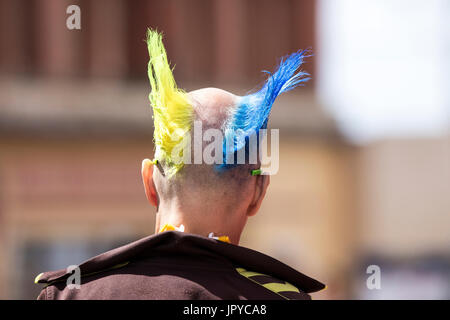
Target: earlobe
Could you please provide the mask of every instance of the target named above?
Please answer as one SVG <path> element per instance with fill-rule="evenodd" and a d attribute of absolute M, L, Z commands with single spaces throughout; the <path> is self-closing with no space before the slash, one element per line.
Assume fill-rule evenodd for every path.
<path fill-rule="evenodd" d="M 158 205 L 158 198 L 155 186 L 153 180 L 153 167 L 154 165 L 152 161 L 148 159 L 144 159 L 142 162 L 142 172 L 141 170 L 142 175 L 143 183 L 146 196 L 151 205 L 155 206 L 156 208 Z"/>
<path fill-rule="evenodd" d="M 254 216 L 258 211 L 261 205 L 266 193 L 266 191 L 270 182 L 270 175 L 260 175 L 255 177 L 256 179 L 255 191 L 254 194 L 253 199 L 249 207 L 247 212 L 247 216 Z"/>

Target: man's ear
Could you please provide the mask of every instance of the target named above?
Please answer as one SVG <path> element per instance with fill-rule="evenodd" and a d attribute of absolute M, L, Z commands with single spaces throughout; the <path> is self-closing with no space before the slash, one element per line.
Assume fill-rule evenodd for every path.
<path fill-rule="evenodd" d="M 158 197 L 153 179 L 153 166 L 154 166 L 152 161 L 148 159 L 144 159 L 142 162 L 142 177 L 146 196 L 151 205 L 155 206 L 156 208 L 158 205 Z"/>
<path fill-rule="evenodd" d="M 255 215 L 258 211 L 261 205 L 266 193 L 266 191 L 270 183 L 270 175 L 257 175 L 259 176 L 255 176 L 256 181 L 255 186 L 255 188 L 252 201 L 249 206 L 247 212 L 247 216 L 251 216 Z"/>

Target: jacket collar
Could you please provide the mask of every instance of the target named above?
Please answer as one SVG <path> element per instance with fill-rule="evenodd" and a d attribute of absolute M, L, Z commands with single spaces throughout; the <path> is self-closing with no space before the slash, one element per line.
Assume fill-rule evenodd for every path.
<path fill-rule="evenodd" d="M 84 275 L 105 271 L 128 262 L 163 254 L 206 255 L 216 257 L 221 260 L 228 260 L 234 267 L 239 267 L 269 275 L 289 282 L 307 293 L 315 292 L 325 288 L 324 284 L 297 271 L 285 264 L 269 256 L 254 250 L 240 246 L 238 246 L 215 239 L 177 231 L 167 231 L 150 236 L 109 251 L 92 258 L 79 265 L 82 277 Z M 65 279 L 72 274 L 64 270 L 41 273 L 36 279 L 36 283 L 48 283 Z"/>

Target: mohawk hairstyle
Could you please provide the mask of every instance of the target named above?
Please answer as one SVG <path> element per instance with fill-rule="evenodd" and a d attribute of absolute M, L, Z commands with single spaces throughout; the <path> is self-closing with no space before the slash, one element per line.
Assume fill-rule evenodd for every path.
<path fill-rule="evenodd" d="M 194 110 L 188 99 L 187 93 L 177 87 L 167 56 L 162 40 L 162 34 L 154 30 L 147 29 L 147 43 L 150 59 L 148 65 L 148 75 L 151 87 L 149 98 L 153 110 L 154 128 L 155 158 L 162 161 L 167 175 L 171 177 L 185 165 L 177 159 L 184 158 L 182 153 L 186 142 L 184 137 L 191 129 L 194 116 Z M 244 148 L 248 152 L 248 144 L 250 136 L 254 134 L 259 138 L 259 129 L 267 129 L 267 124 L 273 103 L 280 94 L 291 90 L 309 80 L 308 73 L 298 70 L 302 64 L 307 50 L 302 50 L 282 58 L 274 74 L 264 70 L 269 76 L 259 91 L 238 98 L 237 104 L 230 112 L 227 120 L 222 127 L 225 137 L 223 141 L 223 163 L 215 166 L 219 171 L 235 166 L 234 161 L 238 151 Z M 228 156 L 233 154 L 233 163 L 227 163 Z M 180 149 L 179 154 L 172 154 Z"/>
<path fill-rule="evenodd" d="M 193 107 L 189 102 L 186 92 L 178 88 L 174 79 L 172 71 L 168 62 L 167 55 L 162 40 L 162 34 L 147 28 L 147 44 L 150 59 L 148 65 L 148 75 L 151 87 L 151 92 L 149 96 L 150 103 L 153 109 L 154 128 L 155 158 L 162 160 L 167 168 L 167 174 L 169 177 L 178 172 L 184 166 L 179 161 L 175 162 L 172 155 L 175 146 L 183 143 L 182 139 L 185 134 L 190 131 L 193 120 Z"/>
<path fill-rule="evenodd" d="M 233 163 L 227 163 L 227 155 L 233 154 L 233 161 L 236 156 L 236 153 L 243 148 L 248 146 L 249 138 L 252 134 L 256 134 L 259 138 L 259 129 L 267 129 L 267 124 L 271 109 L 275 100 L 281 93 L 289 91 L 303 84 L 310 79 L 309 74 L 300 70 L 297 72 L 306 56 L 307 50 L 303 50 L 281 58 L 280 62 L 276 70 L 272 75 L 269 71 L 265 71 L 269 76 L 260 90 L 254 93 L 239 98 L 236 108 L 232 110 L 228 121 L 225 122 L 223 129 L 225 136 L 223 143 L 223 164 L 215 166 L 220 171 L 233 167 Z"/>

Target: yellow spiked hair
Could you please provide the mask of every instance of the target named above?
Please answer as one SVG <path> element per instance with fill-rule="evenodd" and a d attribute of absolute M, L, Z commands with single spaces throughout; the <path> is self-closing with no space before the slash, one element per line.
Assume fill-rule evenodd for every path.
<path fill-rule="evenodd" d="M 175 146 L 183 142 L 182 138 L 186 133 L 190 131 L 193 118 L 193 107 L 189 102 L 186 92 L 178 88 L 175 81 L 168 61 L 167 56 L 162 40 L 162 34 L 148 28 L 147 33 L 147 44 L 150 59 L 148 65 L 148 75 L 151 87 L 151 92 L 149 98 L 153 110 L 154 128 L 154 142 L 156 147 L 155 158 L 163 161 L 167 169 L 166 174 L 170 177 L 181 169 L 184 165 L 181 161 L 174 162 L 172 155 Z"/>

